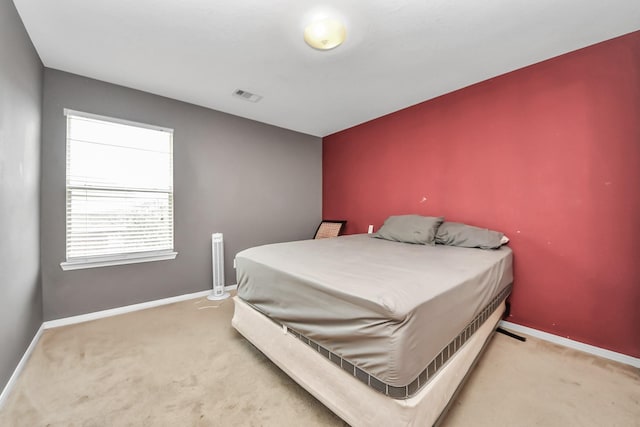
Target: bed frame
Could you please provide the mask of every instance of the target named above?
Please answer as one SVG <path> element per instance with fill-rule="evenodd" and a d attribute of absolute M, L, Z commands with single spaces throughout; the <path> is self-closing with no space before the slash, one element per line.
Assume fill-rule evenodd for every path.
<path fill-rule="evenodd" d="M 374 390 L 347 373 L 294 336 L 287 329 L 256 310 L 237 296 L 233 298 L 235 307 L 232 325 L 237 330 L 288 375 L 342 419 L 354 427 L 386 425 L 393 426 L 426 426 L 439 424 L 450 404 L 474 366 L 493 334 L 505 310 L 504 300 L 500 305 L 457 352 L 446 363 L 435 377 L 414 396 L 404 400 L 393 399 Z"/>

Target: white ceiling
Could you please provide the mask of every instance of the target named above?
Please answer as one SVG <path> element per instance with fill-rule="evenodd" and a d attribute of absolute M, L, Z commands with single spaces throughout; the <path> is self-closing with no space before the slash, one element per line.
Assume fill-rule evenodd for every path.
<path fill-rule="evenodd" d="M 434 97 L 567 52 L 640 29 L 640 0 L 327 0 L 321 1 L 291 0 L 13 0 L 45 66 L 157 94 L 316 136 L 324 136 Z M 325 52 L 310 49 L 302 39 L 303 27 L 316 14 L 329 12 L 341 17 L 347 25 L 347 40 L 341 47 Z M 231 95 L 238 88 L 264 96 L 259 103 L 249 103 Z"/>

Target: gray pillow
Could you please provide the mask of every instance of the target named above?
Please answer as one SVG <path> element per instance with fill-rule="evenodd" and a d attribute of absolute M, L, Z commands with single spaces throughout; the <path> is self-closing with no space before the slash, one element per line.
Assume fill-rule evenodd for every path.
<path fill-rule="evenodd" d="M 394 241 L 417 244 L 434 244 L 437 229 L 444 220 L 444 217 L 428 217 L 417 215 L 402 215 L 400 216 L 391 216 L 386 219 L 383 226 L 375 233 L 371 236 L 383 239 Z"/>
<path fill-rule="evenodd" d="M 436 240 L 437 245 L 438 244 L 471 248 L 494 249 L 499 248 L 505 241 L 503 233 L 455 222 L 445 222 L 437 229 Z"/>

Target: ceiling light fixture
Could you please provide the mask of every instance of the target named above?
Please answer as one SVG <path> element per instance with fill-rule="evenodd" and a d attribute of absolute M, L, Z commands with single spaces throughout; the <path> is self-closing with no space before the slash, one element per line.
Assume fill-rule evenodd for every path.
<path fill-rule="evenodd" d="M 304 29 L 304 39 L 307 44 L 315 49 L 324 50 L 329 50 L 334 48 L 343 43 L 346 37 L 346 30 L 343 23 L 335 19 L 327 18 L 312 22 Z"/>

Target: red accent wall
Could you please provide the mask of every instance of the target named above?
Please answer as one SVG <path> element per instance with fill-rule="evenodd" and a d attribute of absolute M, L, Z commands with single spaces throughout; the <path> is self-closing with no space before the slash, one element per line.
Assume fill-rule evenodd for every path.
<path fill-rule="evenodd" d="M 378 229 L 388 215 L 396 214 L 444 215 L 448 220 L 464 222 L 506 232 L 513 248 L 515 275 L 510 321 L 572 339 L 640 358 L 640 32 L 634 32 L 460 90 L 323 138 L 323 217 L 348 220 L 346 233 L 365 233 L 369 223 Z"/>

